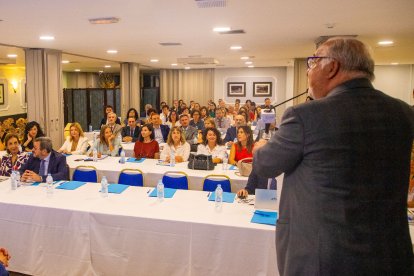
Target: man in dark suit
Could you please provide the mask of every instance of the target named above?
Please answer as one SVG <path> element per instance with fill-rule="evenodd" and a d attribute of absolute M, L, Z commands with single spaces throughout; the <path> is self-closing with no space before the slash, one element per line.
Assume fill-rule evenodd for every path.
<path fill-rule="evenodd" d="M 189 116 L 186 114 L 181 114 L 180 117 L 181 131 L 182 131 L 187 142 L 191 145 L 196 144 L 195 142 L 194 144 L 194 138 L 197 137 L 198 133 L 197 129 L 196 128 L 189 125 Z"/>
<path fill-rule="evenodd" d="M 274 177 L 270 178 L 267 178 L 257 174 L 253 169 L 248 178 L 248 179 L 247 183 L 244 189 L 239 190 L 237 193 L 238 196 L 243 198 L 248 196 L 250 194 L 254 195 L 256 189 L 267 189 L 276 190 L 277 188 L 277 182 L 275 178 Z"/>
<path fill-rule="evenodd" d="M 161 122 L 160 115 L 157 113 L 152 113 L 150 118 L 151 122 L 152 125 L 154 129 L 154 133 L 155 139 L 159 144 L 161 143 L 165 143 L 167 140 L 170 129 L 169 126 L 165 125 L 162 125 Z"/>
<path fill-rule="evenodd" d="M 237 138 L 237 128 L 241 126 L 246 125 L 246 120 L 244 116 L 239 114 L 235 116 L 235 126 L 231 126 L 231 127 L 227 129 L 226 135 L 224 139 L 224 142 L 227 142 L 229 146 L 231 146 L 236 138 Z"/>
<path fill-rule="evenodd" d="M 279 211 L 279 218 L 276 229 L 276 242 L 278 265 L 280 275 L 413 275 L 412 266 L 413 253 L 407 219 L 407 198 L 410 164 L 410 155 L 414 132 L 414 113 L 407 104 L 374 89 L 370 81 L 374 78 L 374 63 L 365 45 L 356 39 L 342 38 L 332 38 L 321 45 L 313 57 L 308 58 L 308 72 L 309 92 L 315 100 L 286 109 L 279 129 L 267 144 L 260 140 L 254 147 L 254 168 L 258 174 L 269 178 L 285 172 Z"/>
<path fill-rule="evenodd" d="M 66 164 L 66 157 L 63 155 L 53 150 L 52 145 L 51 139 L 47 137 L 39 137 L 34 140 L 33 146 L 33 154 L 29 158 L 26 164 L 23 165 L 20 169 L 21 176 L 21 180 L 25 182 L 27 181 L 44 182 L 46 181 L 46 176 L 50 173 L 54 180 L 68 180 L 68 170 Z"/>
<path fill-rule="evenodd" d="M 102 118 L 101 122 L 101 126 L 108 124 L 108 116 L 109 114 L 114 112 L 113 109 L 114 108 L 110 105 L 106 105 L 108 106 L 105 106 L 105 116 L 106 117 Z M 117 116 L 115 123 L 120 125 L 121 123 L 119 118 Z"/>
<path fill-rule="evenodd" d="M 138 138 L 140 133 L 140 129 L 139 128 L 136 124 L 136 121 L 134 117 L 129 117 L 127 123 L 128 121 L 128 125 L 124 127 L 123 128 L 121 132 L 122 140 L 124 142 L 136 142 L 136 141 Z"/>

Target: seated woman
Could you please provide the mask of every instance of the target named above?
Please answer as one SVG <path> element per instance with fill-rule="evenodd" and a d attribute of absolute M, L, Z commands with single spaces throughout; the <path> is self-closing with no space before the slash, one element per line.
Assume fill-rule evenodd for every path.
<path fill-rule="evenodd" d="M 58 152 L 66 154 L 78 154 L 82 155 L 86 153 L 88 145 L 88 138 L 84 136 L 84 133 L 79 123 L 75 122 L 70 125 L 70 135 L 66 140 L 62 146 L 58 151 Z"/>
<path fill-rule="evenodd" d="M 161 153 L 160 159 L 167 161 L 165 162 L 170 162 L 170 156 L 172 150 L 174 153 L 176 163 L 183 162 L 184 162 L 188 160 L 190 153 L 190 145 L 186 140 L 179 127 L 173 127 L 175 128 L 171 129 L 168 136 L 167 141 Z"/>
<path fill-rule="evenodd" d="M 26 126 L 22 148 L 23 151 L 31 152 L 33 148 L 33 142 L 35 138 L 42 137 L 44 136 L 43 132 L 40 126 L 37 122 L 33 121 L 30 121 Z"/>
<path fill-rule="evenodd" d="M 120 145 L 120 141 L 119 136 L 115 137 L 111 134 L 113 134 L 110 127 L 106 125 L 104 125 L 103 127 L 102 125 L 100 132 L 99 139 L 96 139 L 95 144 L 89 149 L 88 153 L 89 157 L 93 155 L 93 149 L 96 148 L 98 153 L 98 158 L 99 158 L 103 155 L 118 156 L 119 148 L 121 147 Z"/>
<path fill-rule="evenodd" d="M 178 111 L 172 110 L 171 109 L 169 116 L 168 115 L 168 120 L 166 124 L 171 130 L 174 127 L 179 127 L 181 126 L 177 112 Z"/>
<path fill-rule="evenodd" d="M 254 146 L 253 135 L 251 128 L 248 126 L 240 126 L 237 131 L 237 142 L 232 145 L 230 152 L 229 160 L 229 164 L 234 165 L 236 165 L 238 161 L 244 159 L 244 158 L 253 157 L 252 151 Z"/>
<path fill-rule="evenodd" d="M 25 152 L 20 152 L 19 148 L 19 144 L 18 135 L 10 133 L 6 135 L 5 140 L 7 154 L 2 157 L 0 165 L 0 175 L 6 176 L 10 176 L 13 168 L 19 170 L 21 166 L 27 162 L 29 155 Z"/>
<path fill-rule="evenodd" d="M 134 150 L 134 154 L 135 158 L 142 158 L 159 159 L 160 156 L 159 151 L 159 146 L 158 141 L 154 140 L 155 136 L 153 128 L 151 124 L 145 124 L 141 129 L 141 134 L 137 141 L 135 143 Z"/>
<path fill-rule="evenodd" d="M 223 144 L 223 142 L 221 138 L 220 133 L 216 128 L 206 128 L 203 134 L 203 143 L 198 145 L 197 151 L 197 155 L 198 154 L 212 155 L 213 163 L 221 163 L 226 153 L 226 148 Z"/>

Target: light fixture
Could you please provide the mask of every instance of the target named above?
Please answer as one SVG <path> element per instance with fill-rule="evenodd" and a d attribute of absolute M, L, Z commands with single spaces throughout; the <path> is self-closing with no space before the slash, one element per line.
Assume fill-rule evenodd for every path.
<path fill-rule="evenodd" d="M 243 60 L 247 60 L 250 58 L 247 56 L 243 56 L 239 59 Z"/>
<path fill-rule="evenodd" d="M 16 80 L 12 80 L 11 83 L 14 93 L 17 93 L 18 82 Z"/>
<path fill-rule="evenodd" d="M 216 32 L 227 32 L 231 30 L 231 28 L 229 27 L 217 27 L 213 28 L 213 31 Z"/>
<path fill-rule="evenodd" d="M 397 62 L 392 62 L 391 65 L 399 65 L 399 63 Z"/>
<path fill-rule="evenodd" d="M 102 73 L 105 71 L 101 70 L 97 72 Z"/>
<path fill-rule="evenodd" d="M 156 63 L 160 61 L 157 59 L 151 59 L 150 62 L 152 63 Z"/>
<path fill-rule="evenodd" d="M 232 46 L 229 48 L 232 50 L 241 50 L 242 48 L 242 46 L 236 45 Z"/>
<path fill-rule="evenodd" d="M 172 63 L 171 66 L 177 66 L 177 63 Z"/>
<path fill-rule="evenodd" d="M 106 65 L 103 67 L 107 68 L 111 68 L 111 65 Z"/>
<path fill-rule="evenodd" d="M 78 69 L 73 70 L 76 72 L 80 72 L 82 70 Z"/>
<path fill-rule="evenodd" d="M 183 68 L 186 70 L 188 70 L 192 68 L 187 66 Z"/>
<path fill-rule="evenodd" d="M 63 64 L 67 64 L 71 62 L 68 60 L 62 60 L 61 64 L 62 63 Z"/>
<path fill-rule="evenodd" d="M 111 24 L 118 23 L 120 19 L 121 18 L 113 17 L 105 17 L 101 18 L 95 18 L 89 19 L 89 22 L 92 24 Z"/>
<path fill-rule="evenodd" d="M 254 65 L 249 65 L 248 68 L 254 68 Z"/>
<path fill-rule="evenodd" d="M 42 40 L 50 41 L 55 39 L 55 37 L 54 36 L 46 35 L 42 35 L 44 36 L 40 36 L 39 39 Z"/>
<path fill-rule="evenodd" d="M 114 49 L 107 50 L 107 53 L 110 54 L 117 54 L 118 52 L 118 51 Z"/>
<path fill-rule="evenodd" d="M 385 41 L 380 41 L 379 40 L 378 45 L 385 46 L 389 46 L 394 44 L 394 42 L 390 40 L 383 40 Z"/>
<path fill-rule="evenodd" d="M 246 61 L 245 63 L 246 65 L 250 65 L 254 62 L 250 61 Z"/>
<path fill-rule="evenodd" d="M 17 54 L 8 54 L 7 57 L 10 58 L 17 58 Z"/>

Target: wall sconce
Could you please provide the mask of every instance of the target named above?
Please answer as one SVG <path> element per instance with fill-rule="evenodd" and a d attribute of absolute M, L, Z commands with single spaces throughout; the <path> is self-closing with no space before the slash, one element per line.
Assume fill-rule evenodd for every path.
<path fill-rule="evenodd" d="M 17 93 L 18 82 L 16 80 L 12 80 L 11 83 L 14 93 Z"/>

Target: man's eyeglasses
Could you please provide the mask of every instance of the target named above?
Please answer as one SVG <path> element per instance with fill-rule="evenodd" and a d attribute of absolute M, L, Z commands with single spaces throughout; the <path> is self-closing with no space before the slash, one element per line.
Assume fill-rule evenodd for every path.
<path fill-rule="evenodd" d="M 307 58 L 307 65 L 308 69 L 312 69 L 316 66 L 319 59 L 327 58 L 334 59 L 334 58 L 327 56 L 312 56 Z"/>

